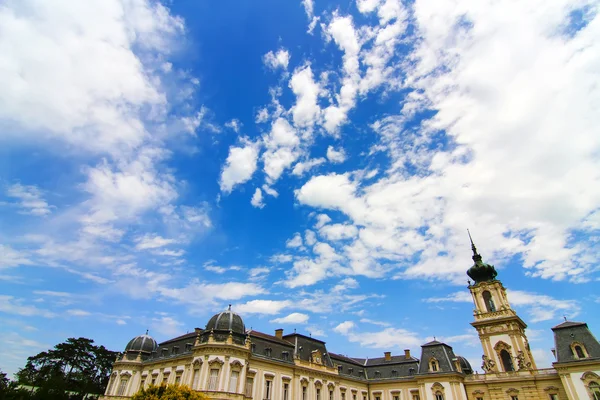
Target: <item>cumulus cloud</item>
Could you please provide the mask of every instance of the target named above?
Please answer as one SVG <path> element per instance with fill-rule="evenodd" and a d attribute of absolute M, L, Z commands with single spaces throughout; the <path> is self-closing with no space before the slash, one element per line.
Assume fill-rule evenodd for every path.
<path fill-rule="evenodd" d="M 325 163 L 325 158 L 317 158 L 315 159 L 310 159 L 296 163 L 291 173 L 296 176 L 301 176 L 315 167 Z"/>
<path fill-rule="evenodd" d="M 265 206 L 261 189 L 257 187 L 251 199 L 251 203 L 253 207 L 259 208 L 263 208 Z"/>
<path fill-rule="evenodd" d="M 296 102 L 292 108 L 292 112 L 294 124 L 301 127 L 309 127 L 318 121 L 320 114 L 320 108 L 317 102 L 321 89 L 318 83 L 314 81 L 312 69 L 310 65 L 306 65 L 295 70 L 290 81 L 289 85 L 296 97 Z"/>
<path fill-rule="evenodd" d="M 286 247 L 291 248 L 298 248 L 303 246 L 303 242 L 302 237 L 299 233 L 295 233 L 295 235 L 290 239 L 286 242 Z"/>
<path fill-rule="evenodd" d="M 263 61 L 267 67 L 273 70 L 280 68 L 286 70 L 288 66 L 289 62 L 290 56 L 289 52 L 285 49 L 281 48 L 275 53 L 272 52 L 274 51 L 270 51 L 263 57 Z"/>
<path fill-rule="evenodd" d="M 326 153 L 327 157 L 328 160 L 333 163 L 341 163 L 345 161 L 346 159 L 346 154 L 344 150 L 343 149 L 337 150 L 334 149 L 333 146 L 329 146 Z"/>
<path fill-rule="evenodd" d="M 309 318 L 310 317 L 306 314 L 294 312 L 284 317 L 274 319 L 270 321 L 271 323 L 288 324 L 304 324 L 308 322 Z"/>
<path fill-rule="evenodd" d="M 246 140 L 242 142 L 243 147 L 234 146 L 230 147 L 228 156 L 225 164 L 221 172 L 220 185 L 221 190 L 226 193 L 230 193 L 235 186 L 250 180 L 257 167 L 258 151 L 258 147 L 257 143 L 250 142 Z"/>
<path fill-rule="evenodd" d="M 242 314 L 260 314 L 275 315 L 280 313 L 280 311 L 292 305 L 292 302 L 285 300 L 260 300 L 252 300 L 245 303 L 236 305 L 234 308 L 236 311 Z"/>

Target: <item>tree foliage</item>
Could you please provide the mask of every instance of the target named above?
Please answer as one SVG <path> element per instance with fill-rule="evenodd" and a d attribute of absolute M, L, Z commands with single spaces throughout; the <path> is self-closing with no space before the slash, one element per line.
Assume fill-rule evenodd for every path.
<path fill-rule="evenodd" d="M 38 388 L 37 391 L 70 392 L 75 392 L 83 395 L 92 393 L 97 394 L 103 393 L 108 382 L 112 365 L 118 352 L 109 351 L 103 346 L 95 346 L 93 340 L 81 337 L 82 338 L 69 338 L 66 342 L 58 344 L 52 349 L 37 354 L 28 358 L 25 367 L 19 370 L 15 376 L 19 384 Z M 54 394 L 51 398 L 57 398 Z"/>
<path fill-rule="evenodd" d="M 207 400 L 207 398 L 202 394 L 193 390 L 187 386 L 171 385 L 162 385 L 158 386 L 152 385 L 147 388 L 140 389 L 132 398 L 132 400 Z"/>

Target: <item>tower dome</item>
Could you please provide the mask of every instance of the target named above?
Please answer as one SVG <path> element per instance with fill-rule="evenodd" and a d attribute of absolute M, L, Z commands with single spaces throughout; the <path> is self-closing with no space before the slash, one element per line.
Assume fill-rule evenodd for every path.
<path fill-rule="evenodd" d="M 157 342 L 147 333 L 142 335 L 137 336 L 131 340 L 130 340 L 125 349 L 125 352 L 141 352 L 150 353 L 155 352 L 158 346 Z"/>
<path fill-rule="evenodd" d="M 231 304 L 228 309 L 215 315 L 210 319 L 206 325 L 205 331 L 224 331 L 241 334 L 245 334 L 245 326 L 241 316 L 231 310 Z"/>
<path fill-rule="evenodd" d="M 477 250 L 472 240 L 470 233 L 469 232 L 473 254 L 472 258 L 475 264 L 467 271 L 467 275 L 474 280 L 476 284 L 483 282 L 487 282 L 495 280 L 497 273 L 493 265 L 487 264 L 482 261 L 482 256 L 476 252 Z"/>

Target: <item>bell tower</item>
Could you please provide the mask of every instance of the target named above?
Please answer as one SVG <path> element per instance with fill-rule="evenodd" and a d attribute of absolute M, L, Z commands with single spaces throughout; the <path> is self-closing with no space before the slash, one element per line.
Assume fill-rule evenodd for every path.
<path fill-rule="evenodd" d="M 525 332 L 527 326 L 511 307 L 508 301 L 505 288 L 501 282 L 496 279 L 497 273 L 494 266 L 483 262 L 482 257 L 478 252 L 469 233 L 473 255 L 474 264 L 466 273 L 474 282 L 469 281 L 469 288 L 475 305 L 474 314 L 474 320 L 471 324 L 477 331 L 483 348 L 482 367 L 485 372 L 508 372 L 522 370 L 536 369 Z"/>

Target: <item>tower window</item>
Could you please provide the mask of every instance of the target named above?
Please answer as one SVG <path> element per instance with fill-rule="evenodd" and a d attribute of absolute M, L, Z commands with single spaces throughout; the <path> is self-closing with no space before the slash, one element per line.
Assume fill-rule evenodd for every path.
<path fill-rule="evenodd" d="M 485 305 L 488 312 L 494 312 L 497 310 L 496 309 L 492 296 L 490 292 L 486 290 L 482 294 Z"/>
<path fill-rule="evenodd" d="M 574 345 L 573 348 L 574 355 L 578 358 L 586 358 L 586 356 L 581 346 L 579 345 Z"/>
<path fill-rule="evenodd" d="M 511 355 L 510 354 L 507 350 L 503 349 L 500 353 L 500 358 L 501 358 L 504 369 L 505 372 L 509 372 L 514 371 L 514 368 Z"/>
<path fill-rule="evenodd" d="M 589 385 L 589 390 L 592 396 L 593 400 L 600 400 L 600 385 L 596 382 L 592 381 Z"/>

